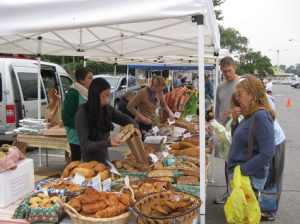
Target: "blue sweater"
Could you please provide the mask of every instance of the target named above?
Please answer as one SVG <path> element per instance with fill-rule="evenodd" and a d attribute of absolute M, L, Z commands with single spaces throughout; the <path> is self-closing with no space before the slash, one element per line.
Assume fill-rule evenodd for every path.
<path fill-rule="evenodd" d="M 259 110 L 251 116 L 255 116 L 254 121 L 255 123 L 253 135 L 254 137 L 254 144 L 253 155 L 249 161 L 247 157 L 248 139 L 250 127 L 252 125 L 253 119 L 250 118 L 244 119 L 241 122 L 237 127 L 234 132 L 232 143 L 229 156 L 228 165 L 229 173 L 232 173 L 236 165 L 240 165 L 242 174 L 248 176 L 253 176 L 259 178 L 265 178 L 265 168 L 269 163 L 274 154 L 275 146 L 273 120 L 270 114 L 264 110 Z"/>

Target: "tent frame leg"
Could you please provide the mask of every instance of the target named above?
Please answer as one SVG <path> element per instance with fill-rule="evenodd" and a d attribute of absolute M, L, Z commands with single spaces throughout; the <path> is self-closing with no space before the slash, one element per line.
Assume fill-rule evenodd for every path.
<path fill-rule="evenodd" d="M 204 46 L 205 48 L 204 39 L 204 16 L 202 15 L 192 16 L 192 21 L 197 23 L 198 29 L 198 72 L 199 80 L 198 78 L 199 92 L 199 130 L 200 152 L 200 159 L 199 157 L 200 163 L 200 197 L 203 203 L 200 209 L 201 224 L 205 224 L 206 200 L 206 168 L 205 163 L 206 165 L 205 156 L 205 118 L 205 101 L 204 68 Z"/>

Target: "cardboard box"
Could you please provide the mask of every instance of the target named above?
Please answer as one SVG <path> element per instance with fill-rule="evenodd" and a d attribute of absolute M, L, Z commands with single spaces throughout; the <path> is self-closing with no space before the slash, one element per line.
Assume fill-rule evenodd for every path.
<path fill-rule="evenodd" d="M 34 187 L 34 167 L 32 159 L 26 159 L 19 162 L 17 167 L 15 170 L 11 170 L 0 173 L 0 208 L 4 208 L 20 199 L 24 197 L 29 193 L 33 191 Z"/>

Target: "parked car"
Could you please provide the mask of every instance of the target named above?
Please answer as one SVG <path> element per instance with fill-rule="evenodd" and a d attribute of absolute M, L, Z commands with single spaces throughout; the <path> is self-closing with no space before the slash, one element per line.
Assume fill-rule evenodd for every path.
<path fill-rule="evenodd" d="M 94 75 L 94 78 L 102 77 L 108 81 L 111 87 L 112 98 L 111 99 L 111 105 L 117 107 L 119 103 L 121 98 L 126 92 L 127 91 L 137 92 L 141 87 L 137 81 L 136 77 L 132 76 L 129 76 L 128 79 L 128 88 L 127 85 L 127 79 L 126 75 L 116 75 L 116 76 L 108 74 L 102 74 L 98 75 Z"/>
<path fill-rule="evenodd" d="M 298 80 L 296 81 L 295 81 L 291 84 L 291 88 L 292 87 L 299 89 L 300 87 L 300 81 Z"/>
<path fill-rule="evenodd" d="M 38 64 L 37 60 L 8 58 L 0 58 L 0 140 L 11 140 L 10 136 L 5 136 L 4 133 L 11 131 L 17 127 L 20 120 L 24 118 L 37 118 L 37 107 L 38 109 L 37 100 L 38 95 L 37 86 Z M 47 105 L 47 91 L 52 88 L 56 88 L 62 100 L 64 99 L 64 94 L 70 87 L 73 83 L 73 81 L 64 69 L 59 65 L 42 61 L 41 64 L 41 103 L 42 107 L 41 110 L 43 115 Z"/>

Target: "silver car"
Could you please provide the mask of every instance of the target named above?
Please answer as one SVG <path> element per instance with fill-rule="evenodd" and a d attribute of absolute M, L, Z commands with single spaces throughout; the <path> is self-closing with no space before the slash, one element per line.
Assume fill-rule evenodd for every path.
<path fill-rule="evenodd" d="M 137 81 L 136 77 L 130 75 L 128 78 L 128 88 L 127 85 L 127 80 L 126 75 L 116 75 L 104 74 L 100 74 L 98 75 L 94 75 L 94 79 L 100 77 L 106 79 L 109 83 L 111 87 L 111 91 L 112 95 L 111 100 L 111 105 L 115 107 L 118 107 L 118 103 L 119 103 L 121 98 L 126 92 L 127 91 L 137 92 L 141 87 Z"/>

